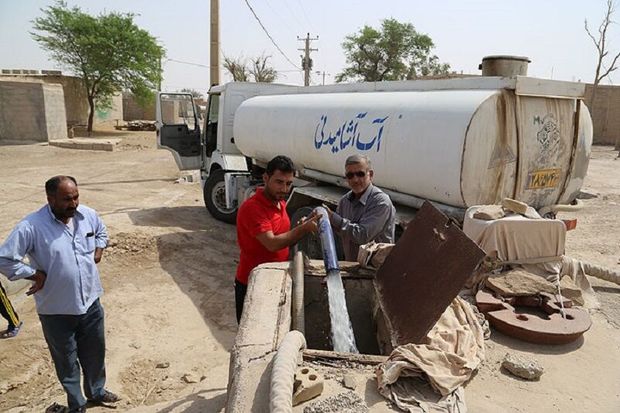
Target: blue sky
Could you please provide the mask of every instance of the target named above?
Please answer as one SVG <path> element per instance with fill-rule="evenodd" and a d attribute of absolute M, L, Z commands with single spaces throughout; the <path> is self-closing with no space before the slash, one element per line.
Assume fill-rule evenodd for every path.
<path fill-rule="evenodd" d="M 532 60 L 528 75 L 545 78 L 592 82 L 597 57 L 594 47 L 584 30 L 584 18 L 596 29 L 603 15 L 606 0 L 460 0 L 428 1 L 408 0 L 357 1 L 347 0 L 249 0 L 260 19 L 287 57 L 299 66 L 302 43 L 296 39 L 309 32 L 312 37 L 320 36 L 311 46 L 320 50 L 313 53 L 314 70 L 327 72 L 326 83 L 330 83 L 346 64 L 341 45 L 345 35 L 353 33 L 366 24 L 378 27 L 382 19 L 391 17 L 413 24 L 418 31 L 428 34 L 435 43 L 435 54 L 444 62 L 450 63 L 454 71 L 479 74 L 478 65 L 484 55 L 511 54 L 527 56 Z M 70 6 L 76 5 L 93 14 L 111 10 L 136 13 L 135 22 L 156 37 L 165 46 L 169 60 L 164 62 L 164 90 L 174 91 L 184 87 L 207 91 L 209 83 L 209 68 L 176 62 L 185 62 L 209 66 L 209 0 L 67 0 Z M 252 15 L 244 0 L 220 0 L 220 25 L 221 52 L 230 57 L 270 55 L 273 66 L 280 71 L 279 83 L 303 84 L 303 75 L 275 49 Z M 12 69 L 59 69 L 30 37 L 31 20 L 41 15 L 40 8 L 53 3 L 49 0 L 0 0 L 0 67 Z M 620 51 L 620 26 L 614 25 L 608 37 L 612 51 Z M 620 81 L 618 70 L 612 78 L 615 84 Z M 313 83 L 321 82 L 321 76 L 313 74 Z M 223 81 L 231 80 L 222 70 Z M 615 19 L 620 21 L 620 8 Z"/>

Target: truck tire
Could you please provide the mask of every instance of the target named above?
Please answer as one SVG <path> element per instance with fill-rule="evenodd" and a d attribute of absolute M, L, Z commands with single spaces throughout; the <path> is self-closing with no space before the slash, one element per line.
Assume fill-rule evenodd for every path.
<path fill-rule="evenodd" d="M 237 208 L 226 208 L 225 187 L 225 182 L 224 180 L 225 170 L 219 169 L 212 172 L 204 185 L 203 194 L 206 207 L 212 216 L 217 220 L 231 224 L 236 224 Z"/>

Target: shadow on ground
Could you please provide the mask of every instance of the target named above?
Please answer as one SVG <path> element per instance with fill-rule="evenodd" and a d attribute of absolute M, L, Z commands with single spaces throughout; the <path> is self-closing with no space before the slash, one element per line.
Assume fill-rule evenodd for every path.
<path fill-rule="evenodd" d="M 190 298 L 200 313 L 216 339 L 225 348 L 231 348 L 237 329 L 234 300 L 234 277 L 238 260 L 235 227 L 215 220 L 209 216 L 204 207 L 181 206 L 156 208 L 129 212 L 129 217 L 136 226 L 144 226 L 166 228 L 180 228 L 182 230 L 155 236 L 160 267 L 169 274 L 184 294 Z"/>

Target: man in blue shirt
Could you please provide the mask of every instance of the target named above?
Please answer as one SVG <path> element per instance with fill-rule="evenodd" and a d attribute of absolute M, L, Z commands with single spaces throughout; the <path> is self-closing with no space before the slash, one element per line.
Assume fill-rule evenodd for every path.
<path fill-rule="evenodd" d="M 87 401 L 93 404 L 115 403 L 121 398 L 105 389 L 105 357 L 104 314 L 99 298 L 103 292 L 96 264 L 100 261 L 108 239 L 105 225 L 94 210 L 79 204 L 79 194 L 76 180 L 69 176 L 57 176 L 48 180 L 45 185 L 48 204 L 25 218 L 19 223 L 0 247 L 0 272 L 6 275 L 9 280 L 24 279 L 32 280 L 33 284 L 27 294 L 34 296 L 44 335 L 53 360 L 58 378 L 67 394 L 68 412 L 82 412 L 86 410 Z M 80 387 L 80 365 L 83 371 L 85 400 Z"/>

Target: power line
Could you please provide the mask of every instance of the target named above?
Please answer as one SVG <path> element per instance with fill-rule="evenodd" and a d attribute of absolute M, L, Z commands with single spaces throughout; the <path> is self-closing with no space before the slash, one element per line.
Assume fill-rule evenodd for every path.
<path fill-rule="evenodd" d="M 294 34 L 295 30 L 289 24 L 287 20 L 273 7 L 269 1 L 270 0 L 265 0 L 265 2 L 267 5 L 271 10 L 284 24 L 291 32 L 292 33 Z"/>
<path fill-rule="evenodd" d="M 244 0 L 246 4 L 261 27 L 273 44 L 280 53 L 290 64 L 299 69 L 301 69 L 296 65 L 294 64 L 292 60 L 288 58 L 288 57 L 277 44 L 265 27 L 259 18 L 250 4 L 248 0 Z"/>
<path fill-rule="evenodd" d="M 165 62 L 170 61 L 177 63 L 184 64 L 201 67 L 206 68 L 211 68 L 211 66 L 198 63 L 188 62 L 169 58 L 165 60 L 167 61 Z"/>
<path fill-rule="evenodd" d="M 311 29 L 315 32 L 314 28 L 308 17 L 304 8 L 301 0 L 298 0 L 299 5 L 305 18 Z"/>

